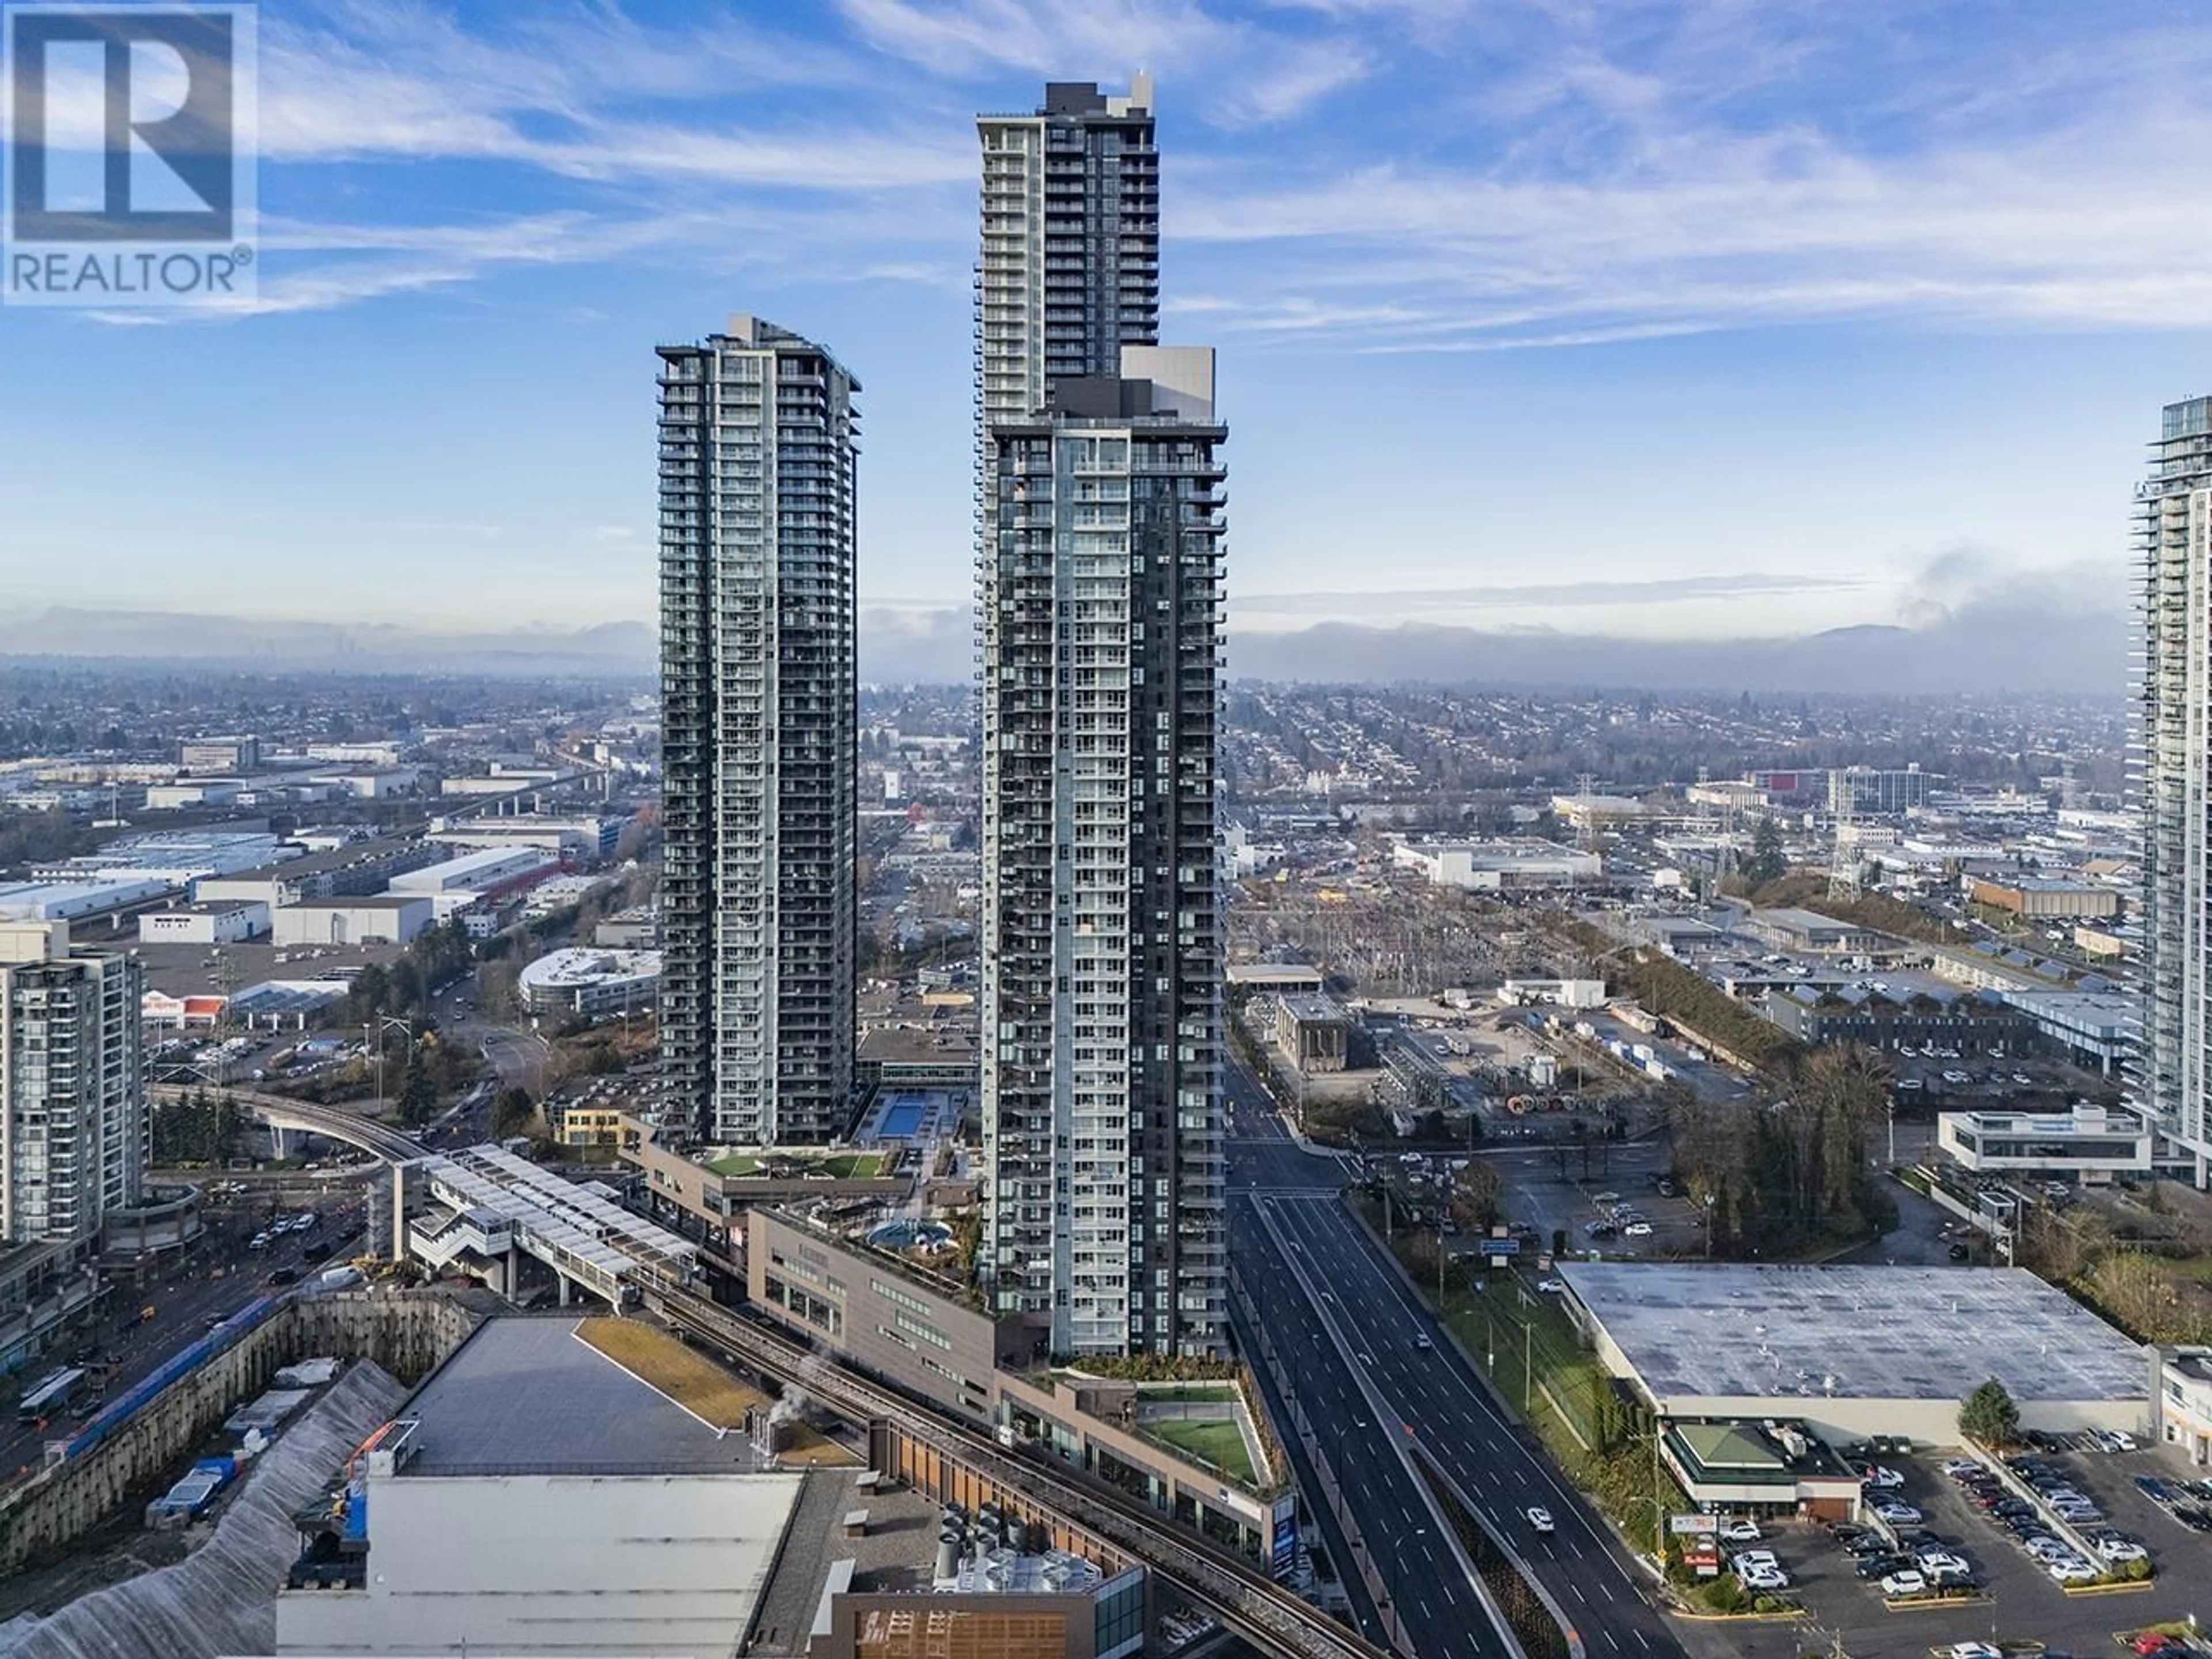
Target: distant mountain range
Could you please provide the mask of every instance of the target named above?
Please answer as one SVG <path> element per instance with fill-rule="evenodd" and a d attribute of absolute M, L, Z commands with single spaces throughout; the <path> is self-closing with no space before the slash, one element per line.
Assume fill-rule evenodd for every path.
<path fill-rule="evenodd" d="M 1851 626 L 1796 637 L 1655 641 L 1534 630 L 1498 632 L 1417 623 L 1388 628 L 1328 622 L 1297 633 L 1232 635 L 1228 653 L 1232 677 L 1329 683 L 1416 682 L 1769 692 L 1929 695 L 2008 690 L 2121 696 L 2126 690 L 2133 631 L 2126 617 L 2109 611 L 2063 616 L 2051 610 L 1990 603 L 1965 607 L 1926 627 Z"/>
<path fill-rule="evenodd" d="M 1534 629 L 1490 631 L 1457 626 L 1322 623 L 1300 631 L 1231 634 L 1228 665 L 1233 678 L 1337 683 L 1420 682 L 1771 692 L 1934 695 L 2005 690 L 2118 696 L 2125 691 L 2132 629 L 2124 616 L 2110 612 L 2066 614 L 2037 605 L 1986 602 L 1960 608 L 1925 627 L 1850 626 L 1797 637 L 1692 641 L 1633 640 Z M 61 609 L 0 615 L 0 656 L 143 659 L 279 670 L 629 677 L 653 673 L 659 641 L 651 623 L 623 620 L 569 631 L 543 628 L 492 632 L 266 620 L 167 612 Z M 960 683 L 973 675 L 971 614 L 963 607 L 864 607 L 860 617 L 861 678 L 877 683 Z"/>
<path fill-rule="evenodd" d="M 35 613 L 0 613 L 0 656 L 138 659 L 296 672 L 320 668 L 342 673 L 435 672 L 528 675 L 571 672 L 612 676 L 651 673 L 656 662 L 658 632 L 645 622 L 618 621 L 570 631 L 540 628 L 499 632 L 416 629 L 401 626 L 247 618 L 204 614 L 56 608 Z"/>

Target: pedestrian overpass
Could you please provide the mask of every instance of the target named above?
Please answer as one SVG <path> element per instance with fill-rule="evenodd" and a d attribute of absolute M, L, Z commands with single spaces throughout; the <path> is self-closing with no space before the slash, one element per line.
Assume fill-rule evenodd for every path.
<path fill-rule="evenodd" d="M 486 1145 L 446 1155 L 428 1155 L 416 1160 L 405 1173 L 421 1177 L 435 1206 L 408 1223 L 407 1253 L 434 1269 L 458 1264 L 484 1274 L 505 1297 L 515 1297 L 520 1256 L 532 1256 L 554 1270 L 563 1306 L 577 1287 L 617 1308 L 635 1298 L 638 1285 L 690 1282 L 697 1267 L 694 1244 L 625 1209 L 604 1184 L 571 1182 L 497 1146 Z"/>

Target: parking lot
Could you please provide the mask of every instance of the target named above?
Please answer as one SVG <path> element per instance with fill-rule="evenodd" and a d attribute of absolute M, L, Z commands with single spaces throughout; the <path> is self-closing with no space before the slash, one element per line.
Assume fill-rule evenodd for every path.
<path fill-rule="evenodd" d="M 2115 1633 L 2186 1615 L 2197 1607 L 2207 1568 L 2212 1568 L 2212 1541 L 2188 1529 L 2136 1488 L 2136 1474 L 2172 1475 L 2154 1453 L 2119 1454 L 2066 1449 L 2036 1454 L 2054 1474 L 2095 1502 L 2108 1527 L 2141 1540 L 2161 1577 L 2148 1589 L 2069 1596 L 2006 1528 L 1975 1504 L 1966 1488 L 1943 1473 L 1940 1456 L 1879 1459 L 1903 1478 L 1895 1488 L 1869 1495 L 1900 1498 L 1923 1517 L 1905 1535 L 1920 1548 L 1932 1545 L 1965 1561 L 1980 1593 L 1969 1602 L 1893 1607 L 1833 1531 L 1805 1520 L 1760 1523 L 1765 1537 L 1744 1547 L 1771 1552 L 1814 1626 L 1841 1636 L 1846 1651 L 1858 1655 L 1920 1655 L 1934 1646 L 1979 1640 L 2045 1644 L 2047 1659 L 2115 1653 Z M 1768 1656 L 1778 1650 L 1771 1625 L 1686 1624 L 1680 1627 L 1686 1644 L 1697 1655 Z"/>

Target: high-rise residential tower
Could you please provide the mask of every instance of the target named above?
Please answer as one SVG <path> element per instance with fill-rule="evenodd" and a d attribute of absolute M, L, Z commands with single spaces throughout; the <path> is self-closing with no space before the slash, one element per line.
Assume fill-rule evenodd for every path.
<path fill-rule="evenodd" d="M 70 947 L 66 924 L 0 924 L 0 1244 L 69 1243 L 95 1249 L 104 1218 L 140 1200 L 149 1150 L 149 1127 L 143 1079 L 140 1018 L 146 979 L 135 957 L 76 951 Z"/>
<path fill-rule="evenodd" d="M 1035 118 L 984 118 L 983 252 L 978 291 L 984 860 L 982 1098 L 988 1185 L 982 1269 L 999 1310 L 1026 1315 L 1053 1352 L 1215 1352 L 1223 1344 L 1226 1315 L 1221 1088 L 1221 958 L 1216 914 L 1216 736 L 1223 507 L 1212 351 L 1157 346 L 1157 190 L 1149 88 L 1140 80 L 1129 98 L 1103 98 L 1093 86 L 1052 86 Z"/>
<path fill-rule="evenodd" d="M 664 784 L 662 1068 L 672 1108 L 702 1140 L 750 1145 L 821 1142 L 843 1133 L 851 1108 L 855 1038 L 857 708 L 854 578 L 857 383 L 825 348 L 758 319 L 741 316 L 702 343 L 660 348 L 659 475 Z"/>
<path fill-rule="evenodd" d="M 982 161 L 981 241 L 975 299 L 977 397 L 982 426 L 1042 411 L 1050 384 L 1060 376 L 1116 376 L 1122 344 L 1156 344 L 1158 336 L 1158 167 L 1150 78 L 1139 74 L 1127 96 L 1107 96 L 1091 83 L 1048 83 L 1043 106 L 1032 114 L 979 116 Z"/>
<path fill-rule="evenodd" d="M 2141 563 L 2143 646 L 2133 770 L 2142 837 L 2140 901 L 2142 1029 L 2135 1077 L 2139 1100 L 2171 1144 L 2195 1159 L 2197 1184 L 2205 1185 L 2212 1146 L 2206 1098 L 2212 1085 L 2212 397 L 2166 405 L 2148 477 L 2136 489 L 2136 547 Z"/>

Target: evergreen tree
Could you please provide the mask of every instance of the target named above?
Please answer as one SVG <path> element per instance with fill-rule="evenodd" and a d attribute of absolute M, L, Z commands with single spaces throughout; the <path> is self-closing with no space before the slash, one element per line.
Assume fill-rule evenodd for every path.
<path fill-rule="evenodd" d="M 2019 1408 L 2002 1383 L 1993 1376 L 1981 1384 L 1964 1401 L 1960 1411 L 1959 1424 L 1961 1434 L 1984 1445 L 2000 1449 L 2017 1443 L 2020 1431 Z"/>
<path fill-rule="evenodd" d="M 1754 831 L 1752 854 L 1741 868 L 1744 879 L 1754 889 L 1779 879 L 1788 870 L 1779 823 L 1770 814 L 1760 818 Z"/>

